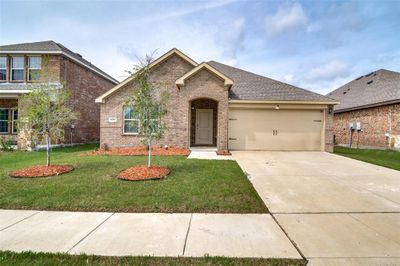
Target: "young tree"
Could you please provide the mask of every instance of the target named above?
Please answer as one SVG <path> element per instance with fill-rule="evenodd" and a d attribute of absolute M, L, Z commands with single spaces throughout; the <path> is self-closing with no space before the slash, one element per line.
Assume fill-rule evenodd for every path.
<path fill-rule="evenodd" d="M 48 167 L 51 163 L 50 156 L 51 151 L 50 149 L 52 140 L 62 140 L 64 137 L 64 133 L 65 127 L 78 117 L 77 113 L 67 106 L 67 102 L 70 97 L 70 93 L 63 85 L 52 85 L 48 83 L 34 83 L 31 88 L 31 92 L 20 97 L 19 101 L 22 101 L 21 119 L 19 119 L 19 128 L 27 128 L 32 136 L 34 138 L 40 141 L 45 140 L 46 144 L 46 164 Z"/>
<path fill-rule="evenodd" d="M 168 97 L 167 92 L 161 92 L 160 84 L 156 84 L 150 80 L 149 71 L 149 67 L 153 60 L 151 55 L 146 55 L 145 59 L 139 59 L 139 64 L 134 67 L 134 72 L 127 72 L 133 76 L 133 83 L 135 88 L 134 93 L 131 98 L 126 104 L 133 107 L 139 121 L 139 132 L 145 145 L 148 145 L 148 167 L 151 167 L 152 146 L 153 140 L 157 140 L 161 138 L 166 130 L 166 126 L 162 119 L 167 112 L 166 106 Z"/>

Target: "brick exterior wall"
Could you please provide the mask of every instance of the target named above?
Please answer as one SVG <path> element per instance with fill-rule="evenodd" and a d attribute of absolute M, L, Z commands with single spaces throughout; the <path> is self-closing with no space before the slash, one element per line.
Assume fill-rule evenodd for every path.
<path fill-rule="evenodd" d="M 17 107 L 18 103 L 18 100 L 16 99 L 0 99 L 0 108 L 12 108 Z"/>
<path fill-rule="evenodd" d="M 168 107 L 168 114 L 163 118 L 168 128 L 163 138 L 155 143 L 155 145 L 167 145 L 188 148 L 190 145 L 190 102 L 196 99 L 205 98 L 215 100 L 218 104 L 218 120 L 217 125 L 218 129 L 217 142 L 218 149 L 227 149 L 227 134 L 228 92 L 227 88 L 223 86 L 223 81 L 218 78 L 213 74 L 205 70 L 200 71 L 185 81 L 185 86 L 177 88 L 175 81 L 194 67 L 177 55 L 174 54 L 153 68 L 150 74 L 151 80 L 159 85 L 160 90 L 166 91 L 169 95 Z M 123 117 L 122 113 L 124 104 L 132 95 L 134 88 L 134 84 L 130 83 L 125 86 L 106 99 L 105 103 L 101 104 L 101 116 L 100 125 L 101 145 L 106 144 L 111 147 L 142 145 L 140 135 L 123 135 Z M 108 117 L 113 117 L 118 120 L 113 123 L 108 121 Z"/>
<path fill-rule="evenodd" d="M 352 138 L 353 147 L 372 148 L 400 148 L 400 104 L 394 104 L 390 105 L 382 106 L 340 113 L 335 113 L 334 118 L 333 129 L 336 139 L 336 144 L 341 145 L 349 145 L 350 139 L 349 123 L 360 122 L 362 130 L 360 131 L 354 130 Z M 387 133 L 390 136 L 386 136 Z"/>
<path fill-rule="evenodd" d="M 70 104 L 73 110 L 79 113 L 79 119 L 73 123 L 74 129 L 67 127 L 65 131 L 65 143 L 70 143 L 72 138 L 72 143 L 78 143 L 97 142 L 100 138 L 100 106 L 95 103 L 95 99 L 116 85 L 92 71 L 75 63 L 67 58 L 63 57 L 60 60 L 60 73 L 61 81 L 65 82 L 67 89 L 71 90 L 72 94 Z"/>
<path fill-rule="evenodd" d="M 115 84 L 107 79 L 61 55 L 42 55 L 42 65 L 41 80 L 53 83 L 63 83 L 67 89 L 71 90 L 72 96 L 69 103 L 73 110 L 80 114 L 80 119 L 74 123 L 75 127 L 73 130 L 72 143 L 82 143 L 99 141 L 100 137 L 100 107 L 95 102 L 96 98 L 112 88 Z M 18 140 L 18 145 L 20 149 L 29 149 L 33 145 L 28 129 L 20 129 L 18 136 L 12 135 L 6 137 L 14 140 Z M 62 143 L 71 143 L 71 131 L 70 126 L 65 129 L 65 139 Z M 0 99 L 0 107 L 8 102 L 17 102 L 17 99 Z M 29 83 L 26 79 L 24 82 L 17 85 L 22 89 L 28 89 Z M 54 144 L 59 143 L 61 141 L 53 140 Z M 20 106 L 24 103 L 16 103 Z M 21 112 L 18 116 L 22 117 Z"/>
<path fill-rule="evenodd" d="M 217 150 L 228 150 L 228 88 L 224 86 L 224 82 L 208 71 L 203 69 L 185 81 L 185 86 L 181 90 L 183 99 L 182 104 L 183 110 L 188 110 L 190 107 L 189 102 L 196 99 L 208 98 L 218 102 L 217 125 Z M 190 134 L 190 128 L 187 128 L 186 132 Z M 187 116 L 185 120 L 189 121 Z"/>
<path fill-rule="evenodd" d="M 325 114 L 325 151 L 328 152 L 333 152 L 334 145 L 333 140 L 334 131 L 333 126 L 334 120 L 334 116 L 333 111 L 330 115 L 329 112 L 329 110 L 333 110 L 333 106 L 329 106 L 327 107 L 329 108 L 324 110 Z"/>

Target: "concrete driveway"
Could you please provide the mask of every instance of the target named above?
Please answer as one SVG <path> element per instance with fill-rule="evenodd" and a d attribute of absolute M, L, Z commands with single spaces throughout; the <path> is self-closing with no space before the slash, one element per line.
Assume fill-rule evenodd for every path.
<path fill-rule="evenodd" d="M 312 265 L 341 265 L 345 264 L 360 265 L 376 265 L 380 264 L 395 265 L 400 264 L 400 172 L 355 160 L 323 152 L 261 152 L 239 151 L 232 154 L 242 168 L 248 175 L 255 188 L 266 204 L 275 219 Z"/>

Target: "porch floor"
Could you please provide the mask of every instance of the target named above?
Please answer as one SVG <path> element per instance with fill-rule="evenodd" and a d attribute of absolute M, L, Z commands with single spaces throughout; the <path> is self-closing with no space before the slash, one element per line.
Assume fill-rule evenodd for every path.
<path fill-rule="evenodd" d="M 233 160 L 232 156 L 218 155 L 216 154 L 217 148 L 215 147 L 190 147 L 191 152 L 189 156 L 188 155 L 188 159 L 199 159 L 218 160 Z"/>

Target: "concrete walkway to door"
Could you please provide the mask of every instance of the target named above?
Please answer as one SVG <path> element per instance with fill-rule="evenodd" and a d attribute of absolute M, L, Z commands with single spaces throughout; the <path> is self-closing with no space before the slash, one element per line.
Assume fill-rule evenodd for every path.
<path fill-rule="evenodd" d="M 400 265 L 400 172 L 355 160 L 323 152 L 261 152 L 239 151 L 233 152 L 233 156 L 245 172 L 276 220 L 286 233 L 312 265 Z"/>

